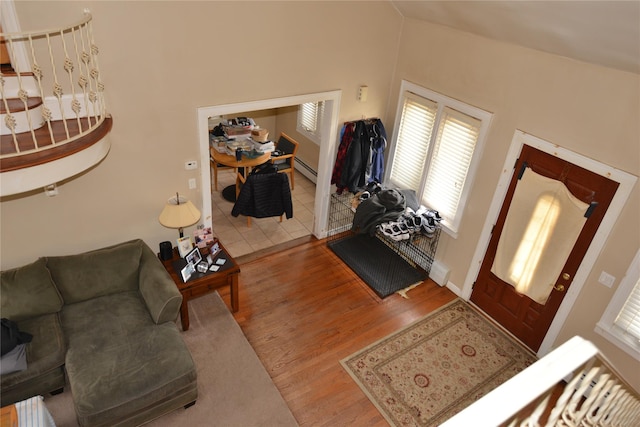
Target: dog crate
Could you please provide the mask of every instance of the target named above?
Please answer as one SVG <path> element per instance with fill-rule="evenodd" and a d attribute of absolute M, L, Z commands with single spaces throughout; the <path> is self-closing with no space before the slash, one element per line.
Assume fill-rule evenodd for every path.
<path fill-rule="evenodd" d="M 376 231 L 376 237 L 411 265 L 415 268 L 422 270 L 429 276 L 433 263 L 441 231 L 439 224 L 432 236 L 427 236 L 419 232 L 412 233 L 407 240 L 396 241 L 386 236 L 379 230 Z M 328 230 L 328 244 L 353 235 L 352 227 L 355 210 L 353 203 L 354 195 L 348 192 L 345 192 L 341 194 L 333 193 L 330 200 L 330 208 Z"/>

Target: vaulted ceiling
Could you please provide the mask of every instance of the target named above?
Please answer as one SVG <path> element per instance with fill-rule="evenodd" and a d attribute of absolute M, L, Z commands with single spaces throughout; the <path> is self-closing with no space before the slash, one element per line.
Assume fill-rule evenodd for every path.
<path fill-rule="evenodd" d="M 422 20 L 446 26 L 485 37 L 612 68 L 640 74 L 640 0 L 612 1 L 513 1 L 434 1 L 430 0 L 414 1 L 391 0 L 403 17 Z"/>

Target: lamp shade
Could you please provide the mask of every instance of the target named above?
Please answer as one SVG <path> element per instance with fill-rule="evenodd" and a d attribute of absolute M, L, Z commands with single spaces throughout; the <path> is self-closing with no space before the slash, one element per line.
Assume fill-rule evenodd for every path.
<path fill-rule="evenodd" d="M 159 217 L 159 222 L 164 226 L 170 228 L 183 228 L 195 224 L 200 219 L 201 213 L 192 203 L 185 198 L 177 195 L 169 199 Z"/>

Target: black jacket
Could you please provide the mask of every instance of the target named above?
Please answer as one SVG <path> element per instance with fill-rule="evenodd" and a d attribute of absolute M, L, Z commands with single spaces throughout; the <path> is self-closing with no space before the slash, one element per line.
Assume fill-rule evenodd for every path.
<path fill-rule="evenodd" d="M 361 120 L 355 123 L 355 128 L 353 132 L 353 138 L 348 148 L 341 175 L 340 182 L 340 187 L 347 188 L 350 192 L 355 193 L 366 184 L 365 180 L 367 169 L 369 165 L 370 145 L 370 140 L 369 131 L 365 122 Z"/>
<path fill-rule="evenodd" d="M 288 177 L 285 173 L 267 173 L 263 174 L 250 174 L 242 188 L 235 203 L 231 213 L 235 217 L 241 214 L 247 216 L 259 218 L 278 216 L 286 213 L 287 219 L 293 218 L 293 210 Z"/>
<path fill-rule="evenodd" d="M 357 233 L 374 235 L 376 231 L 376 226 L 385 222 L 397 220 L 402 214 L 406 207 L 405 197 L 402 192 L 396 189 L 385 189 L 359 204 L 353 218 L 352 231 Z"/>

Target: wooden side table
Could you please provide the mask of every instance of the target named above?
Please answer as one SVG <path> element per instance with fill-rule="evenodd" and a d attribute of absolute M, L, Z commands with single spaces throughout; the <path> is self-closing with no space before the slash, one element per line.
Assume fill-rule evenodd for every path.
<path fill-rule="evenodd" d="M 180 257 L 176 247 L 173 251 L 173 258 L 169 260 L 161 260 L 164 266 L 171 276 L 174 282 L 182 295 L 183 299 L 180 312 L 181 316 L 182 327 L 184 331 L 189 330 L 189 324 L 188 301 L 194 298 L 201 296 L 228 285 L 230 289 L 231 308 L 232 312 L 237 312 L 239 308 L 238 283 L 238 276 L 240 272 L 240 268 L 236 262 L 228 253 L 220 242 L 221 251 L 213 257 L 214 265 L 217 259 L 226 259 L 225 263 L 221 265 L 219 271 L 202 273 L 196 271 L 186 283 L 182 281 L 180 270 L 186 265 L 186 261 Z M 206 259 L 209 251 L 201 249 L 202 256 Z"/>

